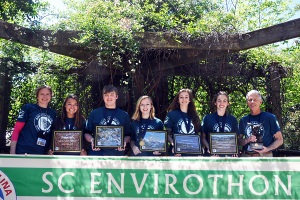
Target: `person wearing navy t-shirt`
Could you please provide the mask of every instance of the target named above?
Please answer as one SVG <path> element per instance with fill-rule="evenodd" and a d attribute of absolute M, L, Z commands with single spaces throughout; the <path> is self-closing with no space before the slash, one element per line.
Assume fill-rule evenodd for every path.
<path fill-rule="evenodd" d="M 195 105 L 193 99 L 193 95 L 192 90 L 188 89 L 181 89 L 176 95 L 173 100 L 168 109 L 168 112 L 164 124 L 165 127 L 168 132 L 168 140 L 171 146 L 171 153 L 174 153 L 174 134 L 201 135 L 201 125 L 199 117 L 197 113 Z M 175 156 L 197 156 L 200 154 L 175 154 Z"/>
<path fill-rule="evenodd" d="M 242 118 L 239 123 L 239 145 L 244 146 L 245 152 L 244 156 L 256 156 L 271 157 L 273 156 L 272 151 L 274 150 L 283 144 L 283 138 L 281 130 L 278 122 L 276 116 L 268 112 L 263 112 L 260 107 L 262 103 L 262 97 L 259 91 L 255 90 L 250 90 L 246 96 L 247 104 L 250 110 L 250 114 L 247 115 Z M 262 150 L 251 150 L 249 143 L 252 142 L 258 142 L 256 136 L 252 134 L 252 124 L 259 126 L 258 130 L 260 135 L 262 136 L 263 148 Z"/>
<path fill-rule="evenodd" d="M 51 87 L 44 85 L 46 86 L 41 86 L 36 89 L 37 104 L 30 103 L 23 106 L 22 107 L 16 122 L 14 128 L 11 139 L 10 152 L 12 154 L 40 154 L 42 155 L 47 153 L 49 149 L 51 140 L 51 133 L 52 125 L 56 117 L 56 113 L 54 109 L 48 107 L 52 97 L 52 91 Z"/>
<path fill-rule="evenodd" d="M 73 94 L 69 94 L 65 99 L 63 103 L 61 113 L 54 124 L 53 129 L 56 130 L 68 131 L 72 130 L 77 131 L 84 131 L 85 129 L 86 122 L 84 117 L 81 112 L 79 100 L 78 96 Z M 87 153 L 85 149 L 84 148 L 83 140 L 84 138 L 82 134 L 81 142 L 77 140 L 77 142 L 81 144 L 81 151 L 80 153 L 74 152 L 63 152 L 55 151 L 54 153 L 52 147 L 50 148 L 49 153 L 51 156 L 52 154 L 59 155 L 87 155 Z"/>
<path fill-rule="evenodd" d="M 238 134 L 238 122 L 236 118 L 232 115 L 228 113 L 228 108 L 230 104 L 229 101 L 229 97 L 227 93 L 223 91 L 219 91 L 214 97 L 212 102 L 216 108 L 216 112 L 209 114 L 205 115 L 202 122 L 202 142 L 207 151 L 208 154 L 214 152 L 210 152 L 210 147 L 209 143 L 210 133 L 214 133 L 221 132 L 219 133 L 229 132 L 233 132 L 237 134 Z M 233 155 L 236 156 L 238 155 Z"/>
<path fill-rule="evenodd" d="M 163 124 L 161 120 L 155 117 L 155 109 L 151 97 L 144 95 L 146 96 L 142 96 L 137 100 L 136 107 L 135 111 L 132 117 L 132 124 L 131 145 L 133 155 L 140 156 L 156 156 L 161 155 L 161 152 L 157 151 L 140 151 L 141 145 L 140 145 L 143 141 L 145 134 L 146 130 L 154 130 L 156 131 L 163 130 Z"/>
<path fill-rule="evenodd" d="M 118 98 L 118 91 L 116 87 L 112 85 L 108 85 L 103 88 L 102 94 L 105 106 L 96 109 L 91 112 L 88 118 L 87 123 L 85 137 L 86 141 L 91 143 L 90 147 L 87 151 L 88 155 L 101 156 L 124 156 L 124 152 L 126 144 L 130 142 L 131 129 L 131 125 L 130 118 L 128 113 L 116 107 L 116 102 Z M 104 148 L 94 148 L 94 139 L 95 133 L 94 133 L 96 126 L 123 126 L 124 138 L 124 147 L 118 147 L 118 149 Z"/>

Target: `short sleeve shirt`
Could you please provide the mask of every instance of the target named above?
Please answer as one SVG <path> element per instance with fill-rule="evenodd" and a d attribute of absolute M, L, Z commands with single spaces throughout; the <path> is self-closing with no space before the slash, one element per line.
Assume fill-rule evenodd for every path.
<path fill-rule="evenodd" d="M 249 114 L 240 119 L 239 126 L 239 134 L 243 134 L 246 138 L 250 137 L 250 136 L 252 132 L 251 124 L 255 124 L 260 125 L 259 129 L 259 133 L 262 137 L 263 145 L 267 147 L 273 143 L 274 141 L 274 136 L 276 132 L 280 131 L 280 127 L 277 119 L 276 116 L 268 112 L 262 112 L 258 115 L 253 115 Z"/>
<path fill-rule="evenodd" d="M 182 112 L 179 110 L 174 110 L 168 113 L 164 122 L 164 126 L 168 129 L 172 130 L 172 134 L 196 134 L 194 125 L 191 120 L 187 113 Z M 188 130 L 187 124 L 190 120 L 190 126 Z M 185 123 L 184 121 L 185 119 Z"/>
<path fill-rule="evenodd" d="M 158 131 L 159 130 L 163 130 L 163 124 L 161 120 L 157 118 L 153 118 L 155 119 L 146 119 L 136 120 L 132 121 L 132 131 L 131 140 L 135 142 L 135 144 L 139 149 L 140 147 L 140 141 L 144 138 L 146 130 L 145 132 L 146 127 L 148 131 L 149 130 L 154 130 Z M 154 156 L 153 153 L 154 152 L 141 152 L 143 153 L 136 155 L 139 156 Z"/>
<path fill-rule="evenodd" d="M 202 130 L 206 135 L 208 143 L 209 141 L 209 135 L 210 133 L 225 132 L 233 132 L 238 134 L 238 124 L 237 120 L 233 115 L 229 114 L 228 114 L 224 116 L 218 116 L 218 114 L 216 112 L 211 114 L 205 115 L 202 121 Z"/>
<path fill-rule="evenodd" d="M 102 107 L 96 109 L 92 111 L 87 121 L 87 125 L 86 129 L 94 135 L 95 127 L 100 125 L 109 126 L 123 126 L 124 134 L 124 136 L 130 136 L 131 134 L 131 122 L 128 113 L 118 108 L 112 109 L 108 109 L 104 107 Z M 113 149 L 102 149 L 99 151 L 94 151 L 90 148 L 88 152 L 89 155 L 111 156 L 121 156 L 125 153 L 124 152 L 115 150 Z"/>
<path fill-rule="evenodd" d="M 49 149 L 51 141 L 52 136 L 51 134 L 53 122 L 54 122 L 56 117 L 56 111 L 50 108 L 43 108 L 35 104 L 27 104 L 22 107 L 17 120 L 19 122 L 25 122 L 23 129 L 22 129 L 17 142 L 16 151 L 17 154 L 26 154 L 24 153 L 33 154 L 45 154 Z M 45 146 L 37 145 L 38 135 L 43 133 L 46 141 Z"/>

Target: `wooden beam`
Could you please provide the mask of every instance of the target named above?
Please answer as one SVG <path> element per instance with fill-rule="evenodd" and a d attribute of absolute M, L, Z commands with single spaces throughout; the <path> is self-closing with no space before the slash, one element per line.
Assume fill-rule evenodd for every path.
<path fill-rule="evenodd" d="M 274 43 L 298 37 L 300 37 L 300 18 L 293 20 L 283 23 L 272 26 L 258 30 L 244 34 L 243 34 L 241 39 L 238 41 L 240 42 L 239 46 L 240 50 L 244 50 L 256 47 Z"/>
<path fill-rule="evenodd" d="M 196 41 L 189 42 L 189 40 L 177 35 L 169 33 L 154 33 L 148 32 L 142 33 L 138 33 L 134 36 L 140 41 L 141 48 L 158 49 L 196 50 L 201 51 L 228 51 L 228 52 L 244 50 L 256 47 L 274 43 L 298 37 L 300 37 L 300 18 L 265 28 L 250 32 L 242 34 L 221 34 L 217 33 L 204 35 L 200 36 Z"/>
<path fill-rule="evenodd" d="M 152 60 L 150 66 L 154 66 L 156 67 L 152 70 L 156 70 L 158 71 L 162 69 L 165 70 L 169 70 L 186 65 L 190 64 L 195 63 L 201 60 L 205 60 L 218 57 L 225 55 L 229 53 L 228 51 L 212 51 L 214 50 L 209 51 L 205 51 L 185 50 L 180 50 L 182 51 L 177 51 L 172 55 L 170 55 L 167 59 L 163 60 L 159 60 L 160 56 L 156 56 L 159 58 L 155 60 Z M 230 52 L 233 53 L 234 51 Z"/>
<path fill-rule="evenodd" d="M 140 47 L 148 49 L 167 49 L 188 50 L 207 51 L 226 50 L 230 49 L 235 50 L 240 50 L 239 44 L 239 40 L 240 36 L 239 34 L 217 34 L 219 33 L 201 35 L 198 39 L 192 41 L 189 39 L 181 36 L 166 32 L 167 33 L 146 32 L 141 33 L 136 33 L 134 37 L 140 42 Z"/>
<path fill-rule="evenodd" d="M 33 30 L 26 28 L 0 20 L 0 38 L 27 45 L 38 48 L 46 49 L 52 52 L 83 60 L 89 60 L 97 54 L 97 44 L 92 44 L 88 47 L 84 48 L 80 44 L 73 42 L 75 39 L 79 39 L 83 32 L 75 31 L 65 31 L 37 30 Z M 209 51 L 214 50 L 231 49 L 238 50 L 238 40 L 239 36 L 235 34 L 231 35 L 226 34 L 210 34 L 199 37 L 198 41 L 190 43 L 187 39 L 175 35 L 170 33 L 164 33 L 144 32 L 142 33 L 136 33 L 135 37 L 140 43 L 141 49 L 145 48 L 164 49 L 202 50 Z"/>
<path fill-rule="evenodd" d="M 200 36 L 197 41 L 190 42 L 188 39 L 180 36 L 169 33 L 153 33 L 149 32 L 141 33 L 136 33 L 135 37 L 140 43 L 141 49 L 170 49 L 185 50 L 189 53 L 183 52 L 177 58 L 173 57 L 174 61 L 171 61 L 179 64 L 177 66 L 195 62 L 203 59 L 212 52 L 236 52 L 238 51 L 256 47 L 293 38 L 300 37 L 300 18 L 283 23 L 255 31 L 243 34 L 209 34 Z M 31 46 L 48 50 L 52 52 L 64 55 L 86 61 L 94 59 L 98 52 L 97 49 L 97 44 L 92 44 L 88 47 L 82 47 L 81 44 L 75 43 L 73 39 L 79 39 L 82 32 L 76 31 L 59 31 L 55 32 L 50 30 L 32 30 L 0 20 L 0 38 L 9 40 Z M 196 51 L 192 54 L 190 53 Z"/>
<path fill-rule="evenodd" d="M 0 38 L 27 45 L 33 47 L 48 50 L 52 52 L 71 57 L 77 59 L 86 61 L 91 59 L 98 52 L 94 49 L 95 50 L 88 49 L 90 48 L 83 47 L 79 44 L 71 41 L 74 39 L 78 38 L 82 32 L 74 31 L 62 31 L 40 30 L 33 30 L 19 26 L 20 25 L 13 24 L 0 20 Z"/>
<path fill-rule="evenodd" d="M 252 77 L 265 77 L 265 72 L 261 69 L 253 68 L 251 69 L 247 68 L 241 64 L 239 65 L 231 65 L 226 62 L 224 63 L 214 62 L 210 62 L 212 63 L 202 64 L 197 64 L 195 63 L 178 67 L 174 67 L 169 69 L 160 68 L 162 69 L 153 73 L 162 73 L 166 75 L 167 76 L 183 76 L 187 77 L 196 76 L 208 76 L 208 75 L 213 77 L 218 78 L 226 76 L 230 76 L 235 77 L 233 76 L 247 77 L 251 76 Z"/>
<path fill-rule="evenodd" d="M 160 62 L 160 66 L 165 66 L 165 62 L 168 67 L 172 62 L 173 67 L 177 67 L 188 64 L 197 62 L 201 60 L 220 56 L 227 53 L 232 53 L 252 48 L 286 40 L 298 37 L 300 37 L 300 18 L 297 19 L 255 31 L 244 34 L 240 34 L 238 37 L 234 35 L 231 36 L 226 39 L 226 37 L 216 37 L 215 40 L 211 37 L 208 37 L 206 41 L 203 42 L 203 46 L 201 48 L 193 49 L 192 48 L 184 50 L 178 48 L 178 51 L 176 55 L 171 57 L 166 61 Z M 210 45 L 210 48 L 204 48 Z M 156 41 L 157 44 L 160 41 Z M 159 55 L 157 59 L 160 59 Z M 157 61 L 153 61 L 154 64 Z M 201 38 L 198 39 L 201 40 Z"/>

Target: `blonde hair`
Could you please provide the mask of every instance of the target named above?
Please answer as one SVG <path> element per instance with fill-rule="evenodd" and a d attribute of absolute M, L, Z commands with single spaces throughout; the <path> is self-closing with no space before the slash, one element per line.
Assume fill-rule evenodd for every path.
<path fill-rule="evenodd" d="M 141 96 L 137 101 L 135 111 L 132 117 L 133 120 L 138 120 L 138 122 L 141 118 L 141 114 L 140 107 L 141 101 L 145 99 L 149 99 L 150 103 L 151 103 L 152 107 L 150 110 L 150 119 L 154 119 L 155 117 L 155 107 L 154 109 L 152 98 L 150 96 L 144 95 L 145 96 Z"/>

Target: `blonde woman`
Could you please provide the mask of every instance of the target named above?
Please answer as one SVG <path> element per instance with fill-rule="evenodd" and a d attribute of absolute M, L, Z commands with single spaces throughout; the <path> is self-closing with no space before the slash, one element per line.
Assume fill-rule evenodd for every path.
<path fill-rule="evenodd" d="M 134 155 L 141 156 L 146 156 L 161 155 L 161 153 L 157 151 L 151 152 L 141 152 L 140 150 L 140 146 L 144 143 L 143 139 L 145 135 L 146 130 L 163 130 L 163 124 L 161 120 L 155 117 L 155 111 L 151 97 L 147 96 L 141 96 L 138 100 L 136 104 L 136 108 L 134 113 L 132 117 L 132 126 L 131 145 L 132 151 Z"/>

